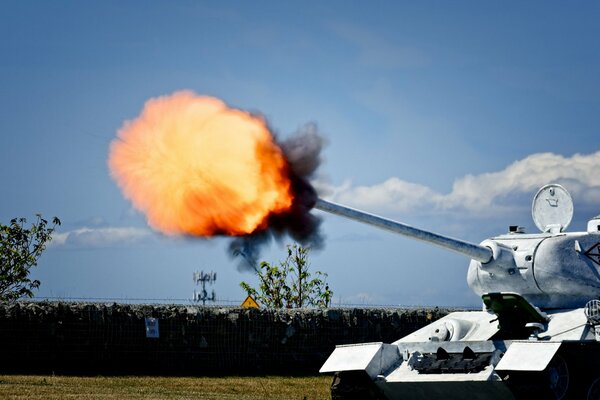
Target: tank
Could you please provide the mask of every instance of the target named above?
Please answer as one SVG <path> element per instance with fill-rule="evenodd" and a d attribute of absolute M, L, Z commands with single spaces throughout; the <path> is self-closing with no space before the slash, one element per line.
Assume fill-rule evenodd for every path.
<path fill-rule="evenodd" d="M 600 400 L 600 216 L 592 218 L 583 232 L 565 232 L 572 219 L 573 205 L 571 197 L 565 188 L 555 183 L 541 188 L 534 197 L 532 208 L 533 219 L 541 233 L 527 234 L 520 226 L 511 226 L 508 233 L 487 239 L 477 244 L 434 233 L 321 199 L 317 200 L 315 208 L 377 227 L 458 253 L 470 259 L 467 277 L 468 286 L 482 298 L 482 310 L 454 312 L 392 343 L 374 343 L 338 345 L 319 371 L 334 374 L 331 392 L 333 400 L 366 399 L 575 399 Z"/>

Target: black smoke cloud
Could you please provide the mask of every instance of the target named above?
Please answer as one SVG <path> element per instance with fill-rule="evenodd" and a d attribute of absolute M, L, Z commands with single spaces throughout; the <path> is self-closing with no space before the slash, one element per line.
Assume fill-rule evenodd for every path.
<path fill-rule="evenodd" d="M 321 151 L 325 144 L 323 137 L 319 132 L 316 124 L 312 123 L 305 125 L 288 138 L 282 141 L 276 140 L 286 156 L 289 166 L 294 202 L 290 210 L 285 213 L 272 215 L 269 219 L 267 229 L 253 234 L 233 239 L 229 246 L 230 255 L 238 260 L 238 269 L 242 271 L 257 269 L 261 248 L 273 240 L 281 241 L 288 237 L 304 246 L 318 249 L 323 247 L 323 239 L 320 229 L 321 219 L 309 213 L 317 199 L 317 193 L 308 180 L 314 175 L 322 160 Z"/>

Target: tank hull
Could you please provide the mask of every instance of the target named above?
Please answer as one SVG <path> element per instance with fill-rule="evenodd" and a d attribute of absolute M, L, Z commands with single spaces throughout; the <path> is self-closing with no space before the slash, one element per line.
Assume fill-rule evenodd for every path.
<path fill-rule="evenodd" d="M 600 343 L 597 339 L 594 327 L 587 323 L 583 309 L 559 310 L 543 314 L 532 307 L 532 314 L 521 314 L 513 310 L 518 303 L 512 302 L 514 293 L 503 297 L 511 310 L 508 315 L 499 315 L 487 311 L 455 312 L 391 344 L 378 343 L 338 346 L 321 369 L 321 373 L 336 373 L 331 397 L 338 400 L 361 399 L 445 399 L 522 399 L 529 398 L 552 399 L 588 399 L 587 392 L 597 391 L 594 385 L 600 378 Z M 521 321 L 523 315 L 530 319 L 539 318 L 531 333 L 507 328 L 506 317 Z M 592 396 L 588 400 L 598 400 Z"/>

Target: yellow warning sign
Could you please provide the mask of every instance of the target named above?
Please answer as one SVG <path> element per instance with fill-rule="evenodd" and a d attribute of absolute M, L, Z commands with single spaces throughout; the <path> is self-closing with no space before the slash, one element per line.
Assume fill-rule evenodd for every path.
<path fill-rule="evenodd" d="M 248 308 L 259 308 L 259 306 L 257 302 L 250 296 L 246 296 L 248 297 L 242 302 L 241 307 Z"/>

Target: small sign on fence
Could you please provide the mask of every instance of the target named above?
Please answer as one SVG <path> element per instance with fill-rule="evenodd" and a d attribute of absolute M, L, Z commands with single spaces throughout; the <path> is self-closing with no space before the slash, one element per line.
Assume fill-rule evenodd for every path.
<path fill-rule="evenodd" d="M 248 295 L 246 299 L 242 302 L 241 307 L 246 308 L 259 308 L 259 306 L 257 302 L 249 295 Z"/>
<path fill-rule="evenodd" d="M 157 318 L 145 318 L 146 337 L 149 338 L 159 338 L 159 322 Z"/>

